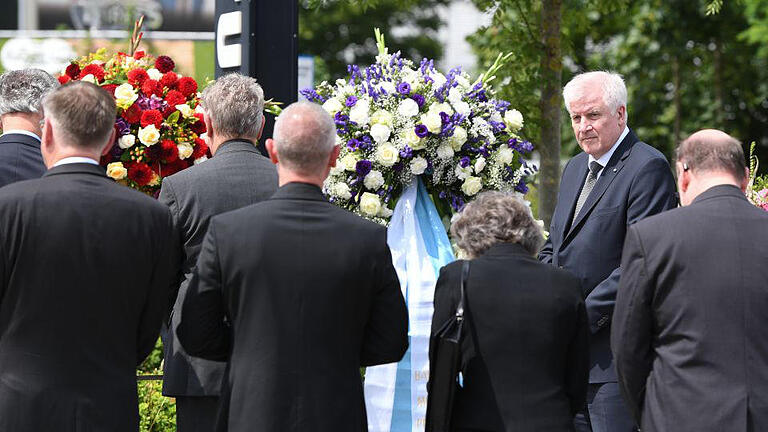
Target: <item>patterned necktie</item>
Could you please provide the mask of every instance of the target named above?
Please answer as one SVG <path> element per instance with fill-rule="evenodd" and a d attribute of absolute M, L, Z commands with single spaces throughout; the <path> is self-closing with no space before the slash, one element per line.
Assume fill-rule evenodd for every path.
<path fill-rule="evenodd" d="M 582 189 L 577 202 L 574 214 L 573 220 L 576 220 L 582 207 L 593 189 L 598 177 L 599 173 L 603 167 L 596 161 L 592 161 L 589 165 L 589 172 L 586 177 L 585 182 Z"/>

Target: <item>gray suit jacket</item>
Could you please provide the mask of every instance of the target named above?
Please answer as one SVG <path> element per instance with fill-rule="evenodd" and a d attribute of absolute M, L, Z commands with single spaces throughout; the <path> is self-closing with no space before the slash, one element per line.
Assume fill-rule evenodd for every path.
<path fill-rule="evenodd" d="M 212 159 L 163 179 L 159 200 L 169 206 L 173 217 L 181 232 L 185 255 L 184 268 L 184 279 L 180 286 L 170 325 L 174 331 L 181 318 L 181 309 L 187 289 L 187 285 L 195 265 L 210 218 L 215 215 L 243 207 L 268 199 L 277 190 L 278 182 L 276 169 L 268 159 L 262 156 L 253 144 L 247 141 L 232 140 L 222 144 Z M 169 396 L 210 396 L 219 394 L 225 363 L 187 356 L 175 337 L 175 332 L 166 327 L 162 333 L 165 354 L 163 394 Z"/>
<path fill-rule="evenodd" d="M 644 432 L 665 431 L 685 432 L 702 431 L 768 431 L 768 285 L 768 213 L 751 205 L 738 188 L 726 184 L 713 187 L 699 195 L 691 205 L 648 218 L 629 227 L 622 260 L 622 273 L 612 325 L 612 342 L 621 391 Z"/>

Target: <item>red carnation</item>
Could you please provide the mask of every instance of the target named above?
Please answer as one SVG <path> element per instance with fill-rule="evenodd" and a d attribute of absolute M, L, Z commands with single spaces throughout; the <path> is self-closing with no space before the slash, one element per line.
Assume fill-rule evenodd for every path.
<path fill-rule="evenodd" d="M 145 51 L 141 50 L 134 52 L 134 59 L 139 60 L 145 56 L 146 55 Z"/>
<path fill-rule="evenodd" d="M 157 80 L 150 79 L 146 79 L 141 85 L 141 90 L 144 95 L 149 96 L 153 94 L 160 96 L 162 96 L 162 88 Z"/>
<path fill-rule="evenodd" d="M 167 163 L 172 162 L 178 160 L 178 148 L 175 142 L 171 140 L 166 139 L 161 141 L 159 155 L 160 159 Z"/>
<path fill-rule="evenodd" d="M 165 108 L 163 112 L 163 117 L 167 119 L 170 115 L 177 111 L 175 107 L 173 106 L 169 106 Z"/>
<path fill-rule="evenodd" d="M 177 87 L 180 92 L 186 96 L 189 96 L 193 94 L 197 91 L 198 87 L 197 83 L 193 78 L 189 77 L 181 77 L 178 82 Z"/>
<path fill-rule="evenodd" d="M 65 74 L 72 79 L 73 79 L 77 78 L 81 70 L 78 64 L 74 63 L 70 63 L 67 67 L 65 71 Z"/>
<path fill-rule="evenodd" d="M 123 118 L 129 123 L 136 123 L 140 121 L 142 112 L 141 108 L 135 103 L 122 113 Z"/>
<path fill-rule="evenodd" d="M 141 127 L 146 127 L 151 124 L 154 124 L 156 128 L 160 128 L 163 120 L 162 114 L 157 110 L 152 109 L 148 110 L 142 112 L 140 117 Z"/>
<path fill-rule="evenodd" d="M 196 138 L 193 152 L 191 158 L 194 160 L 198 159 L 201 157 L 206 155 L 209 149 L 207 145 L 203 139 Z"/>
<path fill-rule="evenodd" d="M 96 64 L 90 64 L 83 68 L 78 76 L 78 79 L 81 79 L 90 74 L 94 76 L 98 82 L 102 82 L 105 76 L 105 71 L 100 65 Z"/>
<path fill-rule="evenodd" d="M 103 89 L 108 92 L 113 96 L 114 96 L 114 93 L 117 86 L 116 84 L 105 84 L 107 85 L 103 85 L 102 88 Z"/>
<path fill-rule="evenodd" d="M 170 71 L 174 69 L 175 65 L 174 61 L 170 57 L 162 55 L 157 58 L 155 62 L 155 66 L 161 73 L 165 73 Z"/>
<path fill-rule="evenodd" d="M 186 103 L 186 97 L 180 92 L 176 90 L 172 90 L 167 93 L 165 100 L 169 106 L 174 107 L 177 105 Z"/>
<path fill-rule="evenodd" d="M 128 178 L 135 182 L 140 186 L 144 186 L 148 184 L 153 178 L 154 174 L 150 167 L 144 163 L 140 162 L 132 162 L 127 164 Z"/>
<path fill-rule="evenodd" d="M 192 123 L 190 127 L 192 131 L 196 133 L 197 135 L 201 135 L 206 132 L 206 124 L 205 126 L 203 115 L 199 113 L 194 114 L 194 116 L 197 120 L 196 122 Z"/>
<path fill-rule="evenodd" d="M 140 68 L 137 68 L 132 70 L 127 73 L 127 77 L 130 84 L 135 85 L 137 84 L 140 85 L 146 80 L 149 79 L 149 76 L 145 70 Z"/>
<path fill-rule="evenodd" d="M 68 75 L 62 75 L 58 77 L 58 80 L 61 85 L 63 85 L 72 80 L 71 79 Z"/>
<path fill-rule="evenodd" d="M 173 72 L 168 72 L 163 75 L 160 80 L 160 84 L 165 87 L 171 88 L 175 88 L 177 84 L 178 78 L 177 74 Z"/>

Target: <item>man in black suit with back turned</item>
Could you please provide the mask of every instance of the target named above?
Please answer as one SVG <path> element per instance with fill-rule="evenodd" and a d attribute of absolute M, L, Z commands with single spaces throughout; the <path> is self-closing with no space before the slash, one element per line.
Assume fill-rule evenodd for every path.
<path fill-rule="evenodd" d="M 214 429 L 219 395 L 225 363 L 188 356 L 174 337 L 174 331 L 182 316 L 181 308 L 202 241 L 212 216 L 262 201 L 268 198 L 277 190 L 278 182 L 276 169 L 269 159 L 261 155 L 255 146 L 263 130 L 264 120 L 263 112 L 264 100 L 263 90 L 254 78 L 231 73 L 221 77 L 204 89 L 202 100 L 208 140 L 214 158 L 163 179 L 159 200 L 169 206 L 174 220 L 181 232 L 185 257 L 184 272 L 185 278 L 180 287 L 170 326 L 165 328 L 162 333 L 165 353 L 163 395 L 176 397 L 177 432 L 208 432 Z"/>
<path fill-rule="evenodd" d="M 44 96 L 59 87 L 58 81 L 46 72 L 38 69 L 26 69 L 6 72 L 0 76 L 0 127 L 4 133 L 0 136 L 0 187 L 19 181 L 41 177 L 46 170 L 40 150 L 41 123 L 43 116 L 41 103 Z"/>
<path fill-rule="evenodd" d="M 659 151 L 640 141 L 627 125 L 627 90 L 620 75 L 604 72 L 588 72 L 575 77 L 564 87 L 563 94 L 577 140 L 583 152 L 571 159 L 564 169 L 556 208 L 551 221 L 550 236 L 539 257 L 543 261 L 569 270 L 580 279 L 586 306 L 590 331 L 590 384 L 588 389 L 586 410 L 575 417 L 578 432 L 626 432 L 635 430 L 634 422 L 620 395 L 610 347 L 610 323 L 621 273 L 620 262 L 625 233 L 628 226 L 646 217 L 674 207 L 677 203 L 671 169 L 665 158 Z"/>
<path fill-rule="evenodd" d="M 137 432 L 139 421 L 135 368 L 155 346 L 162 320 L 168 318 L 180 267 L 179 242 L 168 208 L 146 195 L 111 181 L 96 161 L 111 148 L 114 141 L 115 101 L 109 93 L 88 82 L 76 82 L 59 88 L 44 99 L 45 115 L 41 151 L 49 170 L 39 179 L 18 182 L 0 189 L 0 431 L 115 432 Z"/>
<path fill-rule="evenodd" d="M 742 147 L 737 140 L 718 130 L 702 130 L 683 141 L 677 151 L 677 181 L 683 207 L 647 219 L 629 228 L 621 264 L 623 270 L 612 327 L 612 342 L 621 389 L 643 431 L 697 432 L 702 431 L 768 431 L 768 238 L 768 213 L 750 204 L 744 196 L 749 179 Z"/>
<path fill-rule="evenodd" d="M 229 361 L 221 397 L 218 430 L 238 432 L 336 432 L 368 430 L 359 367 L 399 361 L 407 349 L 407 311 L 386 240 L 386 229 L 329 203 L 320 189 L 338 155 L 332 118 L 318 105 L 301 101 L 288 107 L 276 120 L 274 140 L 267 140 L 267 149 L 278 170 L 280 188 L 270 200 L 212 218 L 183 307 L 182 320 L 177 331 L 182 345 L 192 355 Z"/>

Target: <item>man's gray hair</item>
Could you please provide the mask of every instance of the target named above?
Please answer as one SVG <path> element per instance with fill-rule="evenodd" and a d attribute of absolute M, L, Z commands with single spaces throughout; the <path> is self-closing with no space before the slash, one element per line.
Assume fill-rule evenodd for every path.
<path fill-rule="evenodd" d="M 46 95 L 60 86 L 58 80 L 43 70 L 37 69 L 23 69 L 21 70 L 8 71 L 0 76 L 0 115 L 12 113 L 41 113 L 42 101 Z"/>
<path fill-rule="evenodd" d="M 262 127 L 264 103 L 264 91 L 254 78 L 235 73 L 231 73 L 221 77 L 206 87 L 202 94 L 202 104 L 208 116 L 211 120 L 213 128 L 218 135 L 231 138 L 248 137 L 257 137 Z"/>
<path fill-rule="evenodd" d="M 539 224 L 534 220 L 530 208 L 517 196 L 509 193 L 490 191 L 479 194 L 473 201 L 466 205 L 451 226 L 451 232 L 459 248 L 471 258 L 477 258 L 497 243 L 516 243 L 521 245 L 532 255 L 537 254 L 544 243 L 543 233 Z"/>
<path fill-rule="evenodd" d="M 576 75 L 563 87 L 563 96 L 566 108 L 570 112 L 570 102 L 578 98 L 583 95 L 584 88 L 586 84 L 599 80 L 602 88 L 604 102 L 611 112 L 614 113 L 622 106 L 627 106 L 627 91 L 625 83 L 621 75 L 615 73 L 604 71 L 593 71 Z"/>
<path fill-rule="evenodd" d="M 746 162 L 742 144 L 736 139 L 721 131 L 715 130 L 703 130 L 692 135 L 680 143 L 676 150 L 676 160 L 684 165 L 685 169 L 700 172 L 727 172 L 739 181 L 744 181 L 746 174 Z"/>
<path fill-rule="evenodd" d="M 274 131 L 274 140 L 279 158 L 279 163 L 290 170 L 303 174 L 315 174 L 327 166 L 329 156 L 335 144 L 336 131 L 334 122 L 329 114 L 320 105 L 305 101 L 301 101 L 292 104 L 282 111 L 275 124 Z"/>
<path fill-rule="evenodd" d="M 67 145 L 85 149 L 102 149 L 114 129 L 116 113 L 115 101 L 109 93 L 100 87 L 89 82 L 73 81 L 48 94 L 43 101 L 46 118 L 50 119 L 55 135 L 62 136 Z"/>

